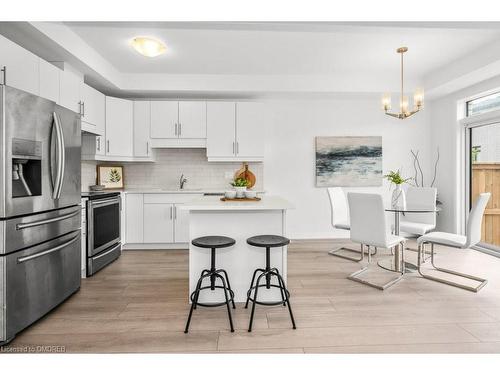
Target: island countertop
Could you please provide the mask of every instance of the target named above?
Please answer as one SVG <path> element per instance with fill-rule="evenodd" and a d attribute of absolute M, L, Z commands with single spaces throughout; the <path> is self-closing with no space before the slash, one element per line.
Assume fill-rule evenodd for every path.
<path fill-rule="evenodd" d="M 276 196 L 271 196 L 263 195 L 260 201 L 221 201 L 221 196 L 205 196 L 194 199 L 182 205 L 179 209 L 191 211 L 247 211 L 270 210 L 282 210 L 293 209 L 294 207 L 291 203 L 283 198 Z"/>

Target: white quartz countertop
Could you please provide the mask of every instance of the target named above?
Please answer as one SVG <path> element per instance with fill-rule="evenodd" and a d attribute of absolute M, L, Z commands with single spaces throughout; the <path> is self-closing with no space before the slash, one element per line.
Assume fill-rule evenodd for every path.
<path fill-rule="evenodd" d="M 220 196 L 204 196 L 192 200 L 182 205 L 179 209 L 193 211 L 233 211 L 278 210 L 294 209 L 294 206 L 289 201 L 277 196 L 261 196 L 261 201 L 221 201 Z"/>
<path fill-rule="evenodd" d="M 229 188 L 225 190 L 223 189 L 188 189 L 190 188 L 182 189 L 171 189 L 165 188 L 167 189 L 152 188 L 150 189 L 146 188 L 142 189 L 138 188 L 139 189 L 127 189 L 121 190 L 122 193 L 127 194 L 223 194 L 227 190 L 233 190 Z M 259 190 L 255 192 L 260 194 L 265 192 Z"/>

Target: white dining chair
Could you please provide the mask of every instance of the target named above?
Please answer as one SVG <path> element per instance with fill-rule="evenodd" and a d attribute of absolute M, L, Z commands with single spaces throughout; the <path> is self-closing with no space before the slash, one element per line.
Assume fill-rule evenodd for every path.
<path fill-rule="evenodd" d="M 400 232 L 403 232 L 411 237 L 417 237 L 433 231 L 436 227 L 436 212 L 430 212 L 428 213 L 406 213 L 401 217 L 400 224 Z M 432 187 L 408 187 L 406 191 L 406 207 L 409 208 L 427 209 L 436 210 L 437 189 Z M 426 251 L 425 246 L 422 249 L 422 261 L 426 262 Z M 417 250 L 408 248 L 408 250 L 416 251 Z"/>
<path fill-rule="evenodd" d="M 350 237 L 351 241 L 361 244 L 361 259 L 364 255 L 363 247 L 368 246 L 368 262 L 365 267 L 349 276 L 348 279 L 362 283 L 383 290 L 389 287 L 398 281 L 403 277 L 405 268 L 404 261 L 404 246 L 406 239 L 402 237 L 391 234 L 390 228 L 387 224 L 382 195 L 377 194 L 355 193 L 350 192 L 348 195 L 348 201 L 351 227 L 350 232 Z M 395 252 L 400 251 L 401 257 L 398 252 L 394 259 L 399 259 L 401 272 L 398 277 L 391 280 L 382 286 L 365 279 L 357 277 L 367 270 L 371 262 L 371 258 L 370 247 L 397 248 Z"/>
<path fill-rule="evenodd" d="M 479 243 L 481 239 L 481 230 L 482 220 L 486 206 L 492 193 L 481 193 L 470 212 L 467 222 L 466 232 L 466 236 L 444 232 L 432 232 L 419 237 L 417 240 L 419 254 L 418 259 L 418 271 L 421 276 L 428 279 L 471 291 L 477 292 L 486 285 L 487 280 L 479 277 L 458 272 L 453 270 L 436 267 L 434 263 L 434 244 L 438 244 L 444 246 L 462 249 L 466 249 Z M 479 282 L 477 287 L 461 284 L 457 282 L 424 274 L 422 269 L 421 258 L 422 246 L 425 244 L 431 244 L 431 264 L 434 270 L 444 273 L 450 274 L 471 280 Z"/>
<path fill-rule="evenodd" d="M 436 215 L 435 211 L 430 213 L 405 213 L 400 222 L 400 231 L 413 235 L 421 236 L 435 229 L 436 225 Z M 406 191 L 406 208 L 436 209 L 436 203 L 437 189 L 430 187 L 409 187 Z"/>
<path fill-rule="evenodd" d="M 332 225 L 335 229 L 339 229 L 349 231 L 350 229 L 349 210 L 345 193 L 341 187 L 329 187 L 327 191 L 330 203 L 331 211 L 331 221 Z M 344 247 L 343 247 L 329 251 L 329 254 L 335 256 L 345 259 L 358 262 L 362 260 L 363 258 L 360 251 Z M 345 252 L 350 252 L 357 255 L 355 258 L 348 255 L 342 254 Z M 376 247 L 375 252 L 376 254 Z"/>

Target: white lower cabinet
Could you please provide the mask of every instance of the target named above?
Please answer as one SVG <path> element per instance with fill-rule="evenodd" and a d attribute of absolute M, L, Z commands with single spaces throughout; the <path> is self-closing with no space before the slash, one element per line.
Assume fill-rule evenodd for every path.
<path fill-rule="evenodd" d="M 183 204 L 175 204 L 174 209 L 174 220 L 175 218 L 174 227 L 174 232 L 175 242 L 180 243 L 189 243 L 189 211 L 183 210 L 181 208 Z"/>
<path fill-rule="evenodd" d="M 188 212 L 181 209 L 182 205 L 191 200 L 202 195 L 200 194 L 185 194 L 181 193 L 177 194 L 170 193 L 170 194 L 127 193 L 125 205 L 125 236 L 125 248 L 131 248 L 152 247 L 156 244 L 161 244 L 168 248 L 174 248 L 178 244 L 187 244 L 189 241 L 189 216 Z"/>
<path fill-rule="evenodd" d="M 144 243 L 174 243 L 174 225 L 173 212 L 174 204 L 154 203 L 149 204 L 144 204 L 143 215 L 144 213 Z"/>
<path fill-rule="evenodd" d="M 125 243 L 142 243 L 144 239 L 144 235 L 143 231 L 144 227 L 143 212 L 143 194 L 126 194 L 125 205 L 126 214 L 125 215 L 125 235 L 122 235 L 122 238 L 125 238 Z"/>

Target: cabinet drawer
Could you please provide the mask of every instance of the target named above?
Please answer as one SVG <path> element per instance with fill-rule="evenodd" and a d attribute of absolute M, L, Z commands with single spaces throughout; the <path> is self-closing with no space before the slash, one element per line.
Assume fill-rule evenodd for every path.
<path fill-rule="evenodd" d="M 155 204 L 178 203 L 185 203 L 191 200 L 202 196 L 202 193 L 198 194 L 182 194 L 184 193 L 176 194 L 163 194 L 144 194 L 144 204 Z"/>

